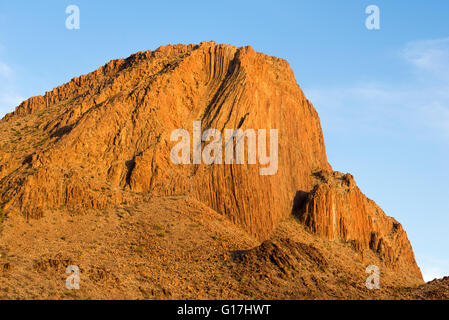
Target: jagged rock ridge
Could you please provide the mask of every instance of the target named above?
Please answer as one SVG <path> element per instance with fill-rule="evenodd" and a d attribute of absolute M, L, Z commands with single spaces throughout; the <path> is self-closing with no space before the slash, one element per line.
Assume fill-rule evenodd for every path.
<path fill-rule="evenodd" d="M 236 47 L 207 42 L 197 45 L 168 45 L 155 50 L 137 53 L 126 59 L 113 60 L 92 73 L 78 77 L 44 95 L 28 99 L 2 120 L 4 125 L 27 120 L 32 121 L 36 139 L 31 146 L 16 150 L 4 148 L 0 154 L 0 199 L 3 209 L 36 218 L 41 216 L 49 209 L 64 207 L 74 209 L 111 207 L 126 201 L 127 191 L 153 196 L 190 195 L 221 213 L 248 232 L 263 240 L 268 239 L 281 220 L 291 214 L 295 197 L 300 190 L 307 198 L 300 219 L 314 232 L 331 240 L 354 241 L 356 250 L 368 248 L 375 251 L 393 267 L 410 268 L 420 277 L 406 234 L 398 224 L 387 217 L 357 189 L 335 197 L 334 187 L 316 186 L 315 172 L 333 172 L 327 160 L 319 117 L 312 105 L 305 97 L 286 61 L 255 52 L 251 47 Z M 259 167 L 252 165 L 175 165 L 170 160 L 170 133 L 177 128 L 191 129 L 193 121 L 201 120 L 204 128 L 228 129 L 279 129 L 279 171 L 273 176 L 259 176 Z M 338 213 L 329 221 L 328 208 Z M 370 222 L 374 216 L 377 222 Z M 395 235 L 391 238 L 392 227 Z"/>
<path fill-rule="evenodd" d="M 314 174 L 317 178 L 317 183 L 311 192 L 302 197 L 294 210 L 299 219 L 309 231 L 329 240 L 340 240 L 351 244 L 355 250 L 363 253 L 364 249 L 369 249 L 377 253 L 388 265 L 394 269 L 403 267 L 408 268 L 410 272 L 420 279 L 421 273 L 416 264 L 412 248 L 405 232 L 400 223 L 393 218 L 386 216 L 382 209 L 378 207 L 376 203 L 365 196 L 357 186 L 352 175 L 335 172 L 321 171 Z"/>

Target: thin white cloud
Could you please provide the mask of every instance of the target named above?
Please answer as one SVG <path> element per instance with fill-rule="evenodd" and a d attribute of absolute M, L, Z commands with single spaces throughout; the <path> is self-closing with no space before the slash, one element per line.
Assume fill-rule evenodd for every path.
<path fill-rule="evenodd" d="M 317 108 L 329 131 L 338 130 L 339 132 L 356 129 L 360 132 L 374 133 L 373 132 L 391 134 L 406 127 L 418 129 L 420 133 L 424 132 L 433 137 L 438 136 L 449 140 L 449 38 L 419 41 L 407 43 L 400 52 L 400 57 L 408 63 L 412 77 L 403 82 L 387 83 L 380 83 L 376 82 L 350 85 L 334 88 L 315 88 L 305 89 L 306 95 Z"/>
<path fill-rule="evenodd" d="M 375 137 L 379 135 L 384 135 L 389 137 L 396 136 L 406 139 L 419 139 L 426 138 L 433 141 L 437 139 L 445 146 L 449 141 L 449 37 L 440 39 L 428 40 L 410 42 L 403 47 L 398 56 L 406 65 L 411 76 L 401 81 L 387 83 L 374 80 L 370 83 L 357 83 L 341 85 L 334 87 L 310 88 L 304 90 L 306 95 L 316 107 L 321 118 L 325 134 L 345 135 L 349 137 L 364 135 Z M 428 281 L 448 275 L 449 269 L 449 260 L 443 260 L 424 258 L 422 252 L 417 252 L 416 256 L 423 273 L 424 280 Z"/>
<path fill-rule="evenodd" d="M 4 116 L 7 113 L 12 111 L 14 107 L 24 100 L 22 96 L 17 93 L 14 70 L 5 63 L 0 60 L 0 118 Z"/>
<path fill-rule="evenodd" d="M 424 40 L 411 42 L 407 44 L 402 52 L 402 57 L 414 67 L 414 71 L 419 77 L 431 80 L 438 81 L 432 88 L 426 90 L 428 101 L 427 105 L 421 106 L 420 110 L 424 118 L 428 120 L 434 128 L 439 129 L 443 132 L 445 136 L 449 136 L 449 37 L 440 39 Z"/>
<path fill-rule="evenodd" d="M 444 137 L 449 137 L 449 101 L 441 102 L 443 101 L 435 101 L 431 104 L 429 104 L 421 108 L 420 112 L 423 116 L 428 126 L 441 131 Z"/>
<path fill-rule="evenodd" d="M 4 116 L 7 113 L 13 111 L 14 107 L 19 105 L 24 99 L 23 97 L 13 92 L 0 92 L 0 118 Z"/>
<path fill-rule="evenodd" d="M 9 64 L 4 61 L 0 60 L 0 119 L 7 113 L 13 111 L 15 107 L 21 103 L 24 99 L 20 92 L 18 84 L 17 86 L 18 77 L 15 71 Z M 0 53 L 5 53 L 6 49 L 0 42 Z"/>
<path fill-rule="evenodd" d="M 0 62 L 0 77 L 6 78 L 7 79 L 11 78 L 13 74 L 12 70 L 7 64 Z"/>
<path fill-rule="evenodd" d="M 355 86 L 351 88 L 333 88 L 305 90 L 306 95 L 316 107 L 328 130 L 343 132 L 356 129 L 358 132 L 394 134 L 394 132 L 405 128 L 422 130 L 432 135 L 440 136 L 444 139 L 449 139 L 449 92 L 439 88 L 407 89 L 377 84 Z"/>
<path fill-rule="evenodd" d="M 422 71 L 426 71 L 446 80 L 449 80 L 449 38 L 443 38 L 439 39 L 427 40 L 409 42 L 401 52 L 402 57 L 410 63 L 416 68 Z"/>

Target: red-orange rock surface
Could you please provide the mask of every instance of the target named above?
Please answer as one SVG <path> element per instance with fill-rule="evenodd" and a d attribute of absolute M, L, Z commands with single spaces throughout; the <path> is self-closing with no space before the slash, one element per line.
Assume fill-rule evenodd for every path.
<path fill-rule="evenodd" d="M 126 59 L 115 60 L 89 74 L 78 77 L 42 96 L 34 97 L 24 102 L 0 122 L 0 128 L 18 127 L 26 131 L 26 137 L 12 131 L 4 140 L 0 155 L 0 202 L 7 213 L 19 212 L 30 217 L 40 217 L 49 209 L 64 207 L 73 210 L 111 207 L 127 200 L 130 192 L 152 196 L 181 195 L 188 194 L 206 204 L 261 240 L 269 238 L 281 220 L 291 214 L 297 192 L 308 194 L 301 220 L 313 232 L 330 240 L 352 241 L 357 250 L 368 248 L 376 252 L 393 267 L 410 268 L 420 278 L 411 247 L 400 224 L 389 218 L 371 201 L 365 198 L 351 178 L 332 178 L 339 183 L 323 181 L 316 186 L 315 172 L 322 171 L 335 175 L 327 161 L 320 120 L 314 108 L 301 91 L 287 61 L 255 52 L 251 47 L 236 47 L 205 42 L 198 45 L 174 45 L 135 54 Z M 202 120 L 203 129 L 279 129 L 279 171 L 273 176 L 259 176 L 259 165 L 175 165 L 170 160 L 170 151 L 175 143 L 169 140 L 173 129 L 184 128 L 191 133 L 194 120 Z"/>
<path fill-rule="evenodd" d="M 317 183 L 311 192 L 307 194 L 295 210 L 301 222 L 306 226 L 309 231 L 329 240 L 338 240 L 350 243 L 358 251 L 362 252 L 366 249 L 370 249 L 378 254 L 385 263 L 394 269 L 399 268 L 407 269 L 421 279 L 421 273 L 416 264 L 413 251 L 406 234 L 401 225 L 393 218 L 386 216 L 382 209 L 377 206 L 375 202 L 366 197 L 357 186 L 352 175 L 333 172 L 322 171 L 316 173 Z"/>

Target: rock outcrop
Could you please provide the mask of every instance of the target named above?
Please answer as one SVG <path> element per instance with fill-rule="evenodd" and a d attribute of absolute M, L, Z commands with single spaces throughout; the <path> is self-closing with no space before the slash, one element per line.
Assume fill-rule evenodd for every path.
<path fill-rule="evenodd" d="M 399 268 L 407 269 L 421 279 L 421 273 L 416 264 L 412 248 L 405 232 L 400 223 L 393 218 L 386 216 L 382 209 L 378 207 L 376 203 L 365 196 L 357 186 L 352 175 L 335 172 L 321 171 L 313 174 L 317 179 L 317 183 L 311 192 L 298 199 L 298 202 L 294 210 L 296 214 L 309 231 L 329 240 L 339 240 L 351 244 L 356 251 L 363 252 L 366 248 L 376 252 L 386 264 L 394 269 Z"/>
<path fill-rule="evenodd" d="M 319 116 L 311 103 L 306 99 L 286 61 L 255 52 L 251 47 L 236 47 L 207 42 L 198 45 L 168 45 L 155 50 L 137 53 L 126 59 L 113 60 L 92 73 L 78 77 L 42 96 L 31 98 L 20 105 L 0 122 L 1 129 L 28 122 L 26 137 L 14 135 L 3 145 L 0 155 L 0 203 L 7 212 L 19 212 L 32 218 L 42 217 L 46 210 L 62 207 L 74 209 L 110 207 L 124 202 L 130 193 L 150 196 L 189 195 L 206 204 L 261 240 L 268 239 L 281 220 L 291 214 L 295 195 L 300 189 L 307 197 L 300 219 L 311 231 L 323 237 L 353 242 L 356 250 L 368 248 L 379 253 L 392 266 L 402 263 L 412 267 L 416 275 L 420 277 L 409 242 L 399 223 L 385 216 L 373 202 L 366 199 L 348 176 L 341 178 L 341 188 L 324 181 L 316 186 L 315 171 L 333 172 L 327 160 Z M 278 130 L 278 172 L 273 175 L 259 175 L 260 166 L 252 164 L 174 164 L 170 159 L 170 151 L 176 143 L 170 140 L 173 130 L 183 128 L 192 133 L 193 121 L 201 121 L 203 129 L 214 128 L 222 132 L 226 129 Z M 18 149 L 9 146 L 19 145 Z"/>
<path fill-rule="evenodd" d="M 158 195 L 192 194 L 252 233 L 264 238 L 268 237 L 279 220 L 289 212 L 296 189 L 310 189 L 310 171 L 314 168 L 328 168 L 320 123 L 317 113 L 301 91 L 286 61 L 254 52 L 251 47 L 238 48 L 212 43 L 203 43 L 198 46 L 166 46 L 152 52 L 138 53 L 125 60 L 112 61 L 95 72 L 78 78 L 39 97 L 35 97 L 21 104 L 14 113 L 13 118 L 56 108 L 55 116 L 40 125 L 46 136 L 53 140 L 48 149 L 36 153 L 30 164 L 35 171 L 25 177 L 21 188 L 8 193 L 1 199 L 33 216 L 46 207 L 82 204 L 89 207 L 104 207 L 108 199 L 91 192 L 97 182 L 86 181 L 92 172 L 100 175 L 100 187 L 127 188 L 136 192 Z M 259 176 L 257 165 L 175 165 L 170 160 L 170 150 L 175 144 L 169 140 L 173 129 L 184 128 L 192 132 L 192 123 L 196 120 L 202 121 L 203 129 L 279 129 L 279 172 L 273 176 Z M 15 176 L 7 176 L 3 184 L 16 185 Z"/>

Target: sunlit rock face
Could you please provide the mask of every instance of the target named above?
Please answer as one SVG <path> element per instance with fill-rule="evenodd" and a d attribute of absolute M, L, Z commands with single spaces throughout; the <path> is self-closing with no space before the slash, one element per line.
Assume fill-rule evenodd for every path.
<path fill-rule="evenodd" d="M 76 78 L 44 95 L 30 98 L 1 120 L 0 125 L 4 129 L 17 121 L 26 126 L 27 134 L 4 142 L 0 154 L 0 204 L 7 212 L 23 214 L 31 218 L 39 218 L 48 210 L 63 207 L 75 210 L 107 208 L 124 202 L 135 193 L 149 197 L 173 195 L 190 195 L 217 211 L 260 240 L 268 239 L 283 218 L 295 213 L 309 231 L 327 239 L 353 243 L 356 250 L 374 250 L 393 267 L 407 266 L 420 277 L 408 239 L 400 224 L 385 215 L 375 204 L 361 193 L 351 178 L 334 173 L 327 160 L 320 120 L 317 113 L 298 85 L 289 64 L 284 60 L 256 52 L 251 48 L 204 42 L 198 45 L 168 45 L 153 51 L 139 52 L 126 59 L 113 60 L 94 72 Z M 171 158 L 171 151 L 177 142 L 170 139 L 173 130 L 184 129 L 193 134 L 192 124 L 199 122 L 202 131 L 212 128 L 224 133 L 226 129 L 277 131 L 278 168 L 273 174 L 261 175 L 259 170 L 265 165 L 248 163 L 248 153 L 243 163 L 204 164 L 175 164 Z M 327 172 L 328 177 L 317 177 L 316 172 Z M 200 147 L 204 148 L 208 143 L 204 141 Z"/>

